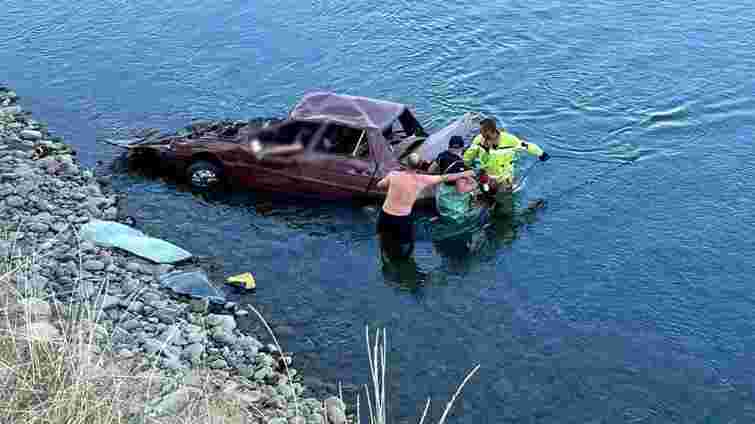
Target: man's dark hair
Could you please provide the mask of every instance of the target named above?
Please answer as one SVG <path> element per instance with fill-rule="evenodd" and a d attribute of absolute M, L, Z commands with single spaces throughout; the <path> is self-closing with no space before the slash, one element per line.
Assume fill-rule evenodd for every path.
<path fill-rule="evenodd" d="M 480 126 L 481 130 L 483 130 L 496 131 L 497 129 L 496 123 L 494 119 L 490 118 L 485 118 L 480 122 Z"/>

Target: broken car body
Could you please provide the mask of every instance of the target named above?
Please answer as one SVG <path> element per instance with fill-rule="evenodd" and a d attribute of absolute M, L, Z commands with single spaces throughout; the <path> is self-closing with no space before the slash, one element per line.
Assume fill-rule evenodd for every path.
<path fill-rule="evenodd" d="M 448 138 L 453 135 L 467 136 L 473 125 L 467 119 L 457 121 L 433 135 L 428 135 L 407 105 L 375 99 L 322 92 L 306 94 L 284 120 L 262 126 L 255 122 L 220 125 L 194 124 L 188 133 L 149 138 L 127 143 L 116 143 L 136 154 L 158 155 L 161 165 L 167 165 L 197 188 L 208 188 L 221 182 L 252 189 L 303 195 L 313 195 L 319 198 L 382 198 L 387 193 L 377 187 L 377 182 L 389 172 L 405 168 L 405 158 L 415 151 L 425 160 L 431 160 L 446 147 Z M 419 197 L 431 199 L 434 195 L 430 190 Z"/>

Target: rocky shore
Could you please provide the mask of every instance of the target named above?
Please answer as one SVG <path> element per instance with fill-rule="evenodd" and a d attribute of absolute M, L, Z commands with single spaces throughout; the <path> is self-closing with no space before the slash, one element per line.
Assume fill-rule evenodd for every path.
<path fill-rule="evenodd" d="M 0 258 L 24 257 L 31 258 L 28 268 L 9 277 L 21 295 L 54 304 L 68 305 L 68 311 L 77 305 L 92 305 L 97 312 L 98 343 L 108 355 L 125 360 L 138 360 L 176 378 L 169 379 L 160 397 L 145 405 L 144 414 L 157 416 L 175 413 L 182 388 L 174 382 L 189 379 L 199 371 L 216 372 L 235 392 L 242 403 L 263 412 L 257 422 L 284 423 L 342 423 L 346 421 L 344 403 L 335 397 L 323 402 L 313 398 L 303 399 L 304 388 L 290 356 L 279 352 L 279 348 L 239 329 L 235 317 L 250 313 L 234 303 L 212 308 L 206 300 L 184 298 L 162 287 L 159 282 L 161 276 L 176 269 L 173 265 L 155 264 L 118 249 L 99 246 L 81 239 L 79 232 L 81 226 L 93 220 L 115 221 L 119 218 L 118 195 L 110 189 L 107 180 L 80 166 L 74 150 L 60 139 L 52 137 L 44 125 L 32 119 L 17 103 L 18 97 L 12 90 L 0 84 L 0 230 L 10 236 L 0 239 Z"/>

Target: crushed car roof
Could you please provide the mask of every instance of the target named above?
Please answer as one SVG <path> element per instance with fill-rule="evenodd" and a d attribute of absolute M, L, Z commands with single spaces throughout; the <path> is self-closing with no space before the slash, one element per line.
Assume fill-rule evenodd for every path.
<path fill-rule="evenodd" d="M 383 130 L 391 127 L 394 121 L 405 112 L 408 111 L 408 107 L 402 104 L 364 97 L 337 94 L 328 92 L 313 92 L 305 95 L 290 113 L 290 117 L 294 119 L 312 121 L 330 121 L 357 128 L 369 128 Z"/>

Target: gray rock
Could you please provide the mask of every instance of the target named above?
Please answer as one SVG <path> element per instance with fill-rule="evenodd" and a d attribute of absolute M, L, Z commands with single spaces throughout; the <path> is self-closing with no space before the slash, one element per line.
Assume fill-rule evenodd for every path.
<path fill-rule="evenodd" d="M 157 302 L 161 302 L 164 297 L 157 293 L 153 292 L 145 292 L 141 294 L 141 298 L 143 299 L 145 303 L 157 308 L 157 307 L 162 305 L 157 304 Z"/>
<path fill-rule="evenodd" d="M 207 316 L 207 322 L 209 326 L 214 327 L 221 327 L 228 332 L 229 332 L 236 328 L 237 324 L 233 316 L 229 315 L 223 315 L 211 314 Z"/>
<path fill-rule="evenodd" d="M 197 313 L 206 313 L 209 307 L 209 301 L 206 299 L 191 299 L 190 304 L 191 311 Z"/>
<path fill-rule="evenodd" d="M 135 280 L 128 279 L 124 280 L 121 286 L 125 294 L 129 295 L 140 288 L 140 283 L 136 280 Z"/>
<path fill-rule="evenodd" d="M 120 300 L 118 297 L 107 295 L 105 295 L 102 300 L 101 306 L 102 310 L 107 310 L 113 308 L 114 308 L 120 305 Z"/>
<path fill-rule="evenodd" d="M 36 207 L 42 211 L 46 211 L 47 212 L 51 211 L 55 208 L 54 207 L 50 202 L 45 199 L 41 199 L 36 202 Z"/>
<path fill-rule="evenodd" d="M 177 325 L 173 325 L 164 330 L 158 339 L 165 342 L 178 346 L 183 346 L 188 344 L 187 340 L 184 338 L 180 329 Z"/>
<path fill-rule="evenodd" d="M 101 271 L 105 269 L 105 265 L 103 261 L 97 260 L 88 260 L 83 263 L 83 266 L 84 270 L 88 271 L 93 272 Z"/>
<path fill-rule="evenodd" d="M 138 320 L 134 319 L 129 319 L 131 320 L 125 321 L 122 325 L 121 323 L 121 328 L 122 328 L 128 331 L 132 331 L 136 329 L 140 328 L 144 325 Z"/>
<path fill-rule="evenodd" d="M 221 345 L 230 346 L 237 344 L 238 340 L 235 336 L 231 334 L 226 332 L 220 327 L 216 327 L 213 331 L 213 339 Z"/>
<path fill-rule="evenodd" d="M 127 306 L 127 310 L 130 312 L 138 314 L 142 312 L 144 306 L 142 302 L 137 301 L 133 301 Z"/>
<path fill-rule="evenodd" d="M 174 370 L 183 369 L 188 367 L 182 363 L 179 356 L 174 354 L 166 354 L 162 361 L 162 366 L 167 369 Z"/>
<path fill-rule="evenodd" d="M 36 141 L 42 139 L 43 136 L 41 132 L 34 130 L 22 130 L 19 135 L 22 139 L 27 140 Z"/>
<path fill-rule="evenodd" d="M 163 323 L 167 324 L 171 324 L 177 321 L 180 314 L 181 310 L 174 308 L 169 307 L 168 309 L 160 309 L 156 310 L 155 314 L 158 319 Z"/>
<path fill-rule="evenodd" d="M 228 365 L 226 361 L 222 359 L 217 359 L 211 362 L 210 361 L 209 367 L 215 369 L 220 369 L 227 368 Z"/>
<path fill-rule="evenodd" d="M 36 187 L 36 184 L 32 182 L 26 182 L 17 186 L 15 190 L 18 195 L 22 197 L 29 197 L 30 193 L 34 192 Z"/>
<path fill-rule="evenodd" d="M 35 221 L 42 223 L 48 224 L 48 225 L 52 223 L 54 220 L 52 215 L 48 212 L 42 212 L 36 216 Z"/>
<path fill-rule="evenodd" d="M 120 310 L 121 309 L 113 308 L 105 312 L 108 318 L 109 317 L 112 321 L 116 322 L 120 321 L 123 315 Z"/>
<path fill-rule="evenodd" d="M 6 257 L 10 255 L 11 248 L 12 246 L 11 242 L 3 240 L 0 240 L 0 258 Z"/>
<path fill-rule="evenodd" d="M 151 338 L 145 340 L 143 346 L 144 351 L 149 354 L 155 354 L 165 349 L 165 345 L 161 342 Z"/>
<path fill-rule="evenodd" d="M 135 341 L 135 337 L 127 331 L 121 328 L 117 327 L 113 330 L 111 338 L 113 345 L 127 345 Z"/>
<path fill-rule="evenodd" d="M 19 114 L 22 112 L 22 108 L 17 105 L 13 105 L 15 106 L 9 106 L 0 108 L 0 115 L 10 115 Z"/>
<path fill-rule="evenodd" d="M 117 208 L 113 207 L 108 207 L 103 213 L 103 219 L 112 221 L 117 219 L 118 213 L 118 212 Z"/>
<path fill-rule="evenodd" d="M 257 351 L 264 345 L 255 338 L 251 336 L 244 336 L 239 338 L 237 344 L 243 349 L 247 351 L 253 350 Z"/>
<path fill-rule="evenodd" d="M 60 233 L 64 231 L 68 228 L 68 224 L 64 222 L 59 221 L 52 224 L 52 230 L 56 232 L 56 233 Z"/>
<path fill-rule="evenodd" d="M 18 196 L 11 196 L 6 199 L 6 204 L 11 207 L 16 208 L 23 206 L 26 203 L 24 199 Z"/>
<path fill-rule="evenodd" d="M 36 233 L 44 233 L 48 231 L 49 231 L 50 227 L 46 224 L 39 222 L 34 222 L 28 226 L 29 230 Z"/>
<path fill-rule="evenodd" d="M 126 267 L 127 272 L 128 271 L 136 274 L 141 273 L 141 266 L 139 263 L 133 262 L 129 262 Z"/>
<path fill-rule="evenodd" d="M 188 345 L 183 349 L 182 353 L 182 357 L 188 359 L 197 358 L 201 358 L 201 355 L 205 352 L 205 348 L 203 344 L 199 343 L 193 343 Z"/>

